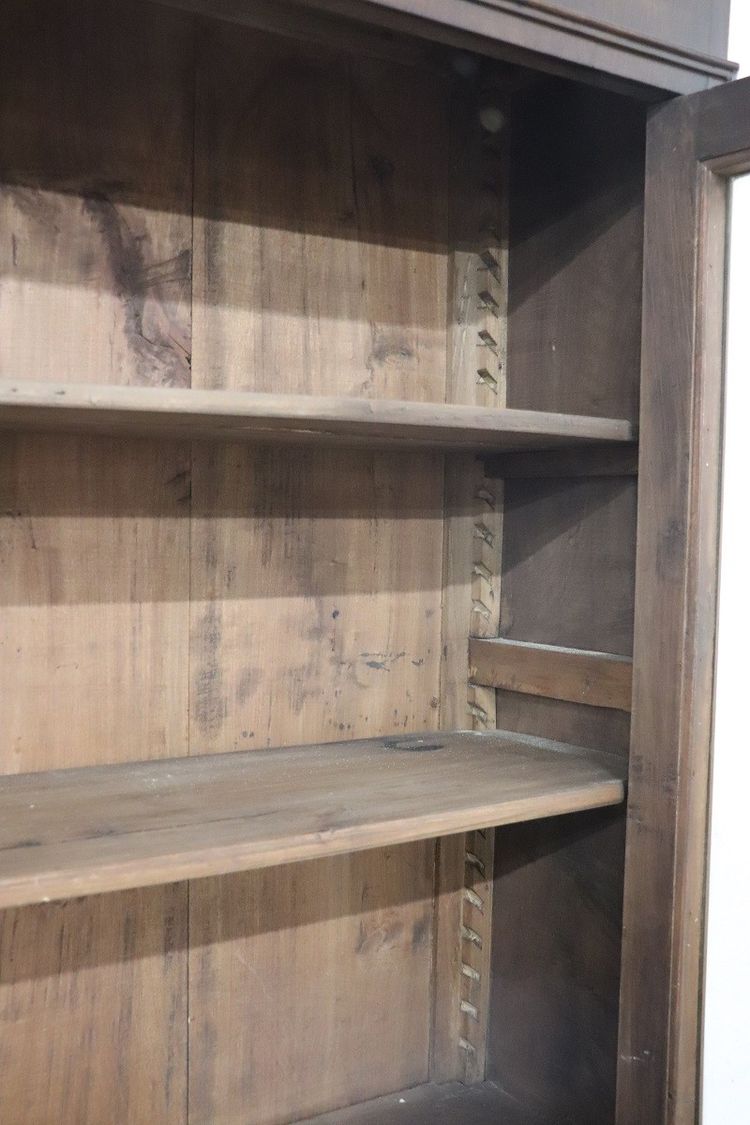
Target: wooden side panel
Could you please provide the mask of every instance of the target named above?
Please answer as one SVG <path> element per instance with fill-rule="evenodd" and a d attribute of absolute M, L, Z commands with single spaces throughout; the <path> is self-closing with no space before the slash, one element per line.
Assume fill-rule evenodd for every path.
<path fill-rule="evenodd" d="M 635 483 L 632 478 L 595 478 L 588 480 L 516 480 L 506 482 L 501 635 L 517 640 L 608 652 L 628 656 L 632 652 L 636 511 Z"/>
<path fill-rule="evenodd" d="M 183 17 L 144 5 L 118 13 L 113 28 L 111 7 L 86 3 L 12 2 L 2 5 L 3 95 L 0 99 L 0 370 L 5 378 L 183 385 L 188 381 L 190 240 L 191 36 Z M 186 502 L 187 450 L 177 445 L 103 439 L 12 436 L 3 439 L 0 461 L 2 608 L 0 619 L 0 720 L 3 772 L 183 754 L 187 751 L 188 529 Z M 152 1120 L 183 1125 L 186 1093 L 186 888 L 171 887 L 0 913 L 0 1118 L 5 1125 L 74 1125 Z"/>
<path fill-rule="evenodd" d="M 583 706 L 572 702 L 525 695 L 509 691 L 497 691 L 498 724 L 504 729 L 546 737 L 559 738 L 570 744 L 597 749 L 627 757 L 629 744 L 630 714 L 608 708 Z"/>
<path fill-rule="evenodd" d="M 516 98 L 511 190 L 508 405 L 635 416 L 639 397 L 644 110 L 613 95 L 596 96 L 562 82 L 550 82 Z M 496 833 L 492 1001 L 488 1075 L 546 1119 L 603 1125 L 614 1118 L 624 825 L 622 813 L 588 814 Z M 630 655 L 632 648 L 636 499 L 633 475 L 601 476 L 506 480 L 500 635 L 520 641 Z M 629 716 L 622 712 L 498 690 L 496 701 L 498 725 L 627 754 Z"/>
<path fill-rule="evenodd" d="M 514 97 L 511 169 L 508 383 L 507 406 L 637 419 L 640 347 L 645 109 L 639 103 L 552 79 Z"/>
<path fill-rule="evenodd" d="M 612 1096 L 617 1058 L 617 990 L 621 935 L 621 879 L 612 876 L 623 868 L 624 820 L 621 810 L 602 810 L 503 828 L 496 833 L 492 1012 L 489 1051 L 490 1075 L 528 1110 L 531 1119 L 536 1111 L 540 1120 L 573 1125 L 599 1125 L 612 1119 Z"/>
<path fill-rule="evenodd" d="M 441 193 L 448 126 L 443 89 L 420 74 L 388 64 L 358 61 L 217 24 L 205 29 L 198 70 L 193 385 L 445 401 L 448 262 L 443 239 L 450 200 Z M 190 747 L 197 752 L 434 728 L 438 719 L 441 628 L 443 469 L 439 456 L 194 447 Z M 430 1041 L 435 843 L 427 842 L 227 879 L 191 885 L 190 1054 L 189 1118 L 193 1125 L 284 1122 L 427 1079 Z"/>
<path fill-rule="evenodd" d="M 617 1056 L 617 1024 L 622 914 L 622 880 L 625 840 L 625 818 L 621 809 L 586 813 L 496 831 L 490 1039 L 488 1046 L 488 1075 L 544 1120 L 554 1113 L 554 1120 L 577 1125 L 599 1125 L 612 1120 Z M 602 748 L 627 756 L 631 716 L 623 712 L 500 691 L 497 695 L 499 725 L 510 730 L 569 739 L 572 744 Z"/>

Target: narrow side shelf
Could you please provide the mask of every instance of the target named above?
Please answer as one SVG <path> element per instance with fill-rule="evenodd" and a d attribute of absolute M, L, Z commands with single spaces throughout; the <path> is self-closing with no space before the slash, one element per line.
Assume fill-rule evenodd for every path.
<path fill-rule="evenodd" d="M 328 396 L 261 393 L 242 391 L 33 382 L 0 380 L 0 428 L 195 438 L 465 450 L 481 452 L 551 450 L 596 444 L 634 442 L 637 428 L 629 421 L 523 410 Z"/>
<path fill-rule="evenodd" d="M 624 765 L 619 757 L 509 733 L 436 733 L 73 769 L 6 777 L 0 780 L 0 908 L 268 866 L 614 804 L 624 800 Z"/>

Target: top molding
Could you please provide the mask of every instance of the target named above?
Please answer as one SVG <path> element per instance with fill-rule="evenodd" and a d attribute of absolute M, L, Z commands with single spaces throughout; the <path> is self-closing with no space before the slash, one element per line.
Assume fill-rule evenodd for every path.
<path fill-rule="evenodd" d="M 727 60 L 648 37 L 607 22 L 596 20 L 556 5 L 529 0 L 301 0 L 302 5 L 361 19 L 369 23 L 413 32 L 519 61 L 519 54 L 538 55 L 664 91 L 676 93 L 692 93 L 732 79 L 737 68 Z M 248 8 L 252 0 L 196 0 L 204 10 L 221 7 Z M 726 7 L 725 0 L 706 0 Z"/>
<path fill-rule="evenodd" d="M 665 93 L 684 94 L 700 91 L 730 80 L 736 74 L 736 65 L 721 58 L 667 42 L 539 0 L 160 0 L 166 4 L 216 18 L 312 40 L 331 38 L 341 43 L 342 20 L 317 22 L 310 13 L 323 13 L 390 32 L 401 32 L 549 72 L 563 74 L 632 93 L 637 86 L 647 98 L 660 99 Z M 705 0 L 716 24 L 728 25 L 728 0 Z M 620 0 L 624 14 L 632 0 Z M 717 34 L 714 41 L 726 38 Z"/>

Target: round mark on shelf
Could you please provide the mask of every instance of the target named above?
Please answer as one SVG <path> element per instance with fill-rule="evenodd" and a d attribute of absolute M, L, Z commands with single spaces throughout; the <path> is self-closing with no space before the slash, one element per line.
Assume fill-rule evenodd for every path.
<path fill-rule="evenodd" d="M 401 739 L 396 738 L 384 740 L 384 745 L 389 749 L 407 751 L 418 751 L 420 752 L 433 751 L 444 749 L 444 744 L 437 742 L 431 742 L 417 737 Z"/>

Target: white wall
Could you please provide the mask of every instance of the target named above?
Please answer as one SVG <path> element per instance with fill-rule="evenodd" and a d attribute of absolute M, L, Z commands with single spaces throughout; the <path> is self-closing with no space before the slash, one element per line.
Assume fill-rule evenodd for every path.
<path fill-rule="evenodd" d="M 750 175 L 735 182 L 733 194 L 727 353 L 727 382 L 720 603 L 709 882 L 703 1084 L 703 1125 L 748 1125 L 750 1121 L 750 828 L 750 746 L 747 705 L 750 700 L 750 663 L 747 656 L 750 633 L 750 526 L 746 418 L 750 416 Z M 742 73 L 750 74 L 750 3 L 746 0 L 733 0 L 729 56 L 741 63 Z"/>

